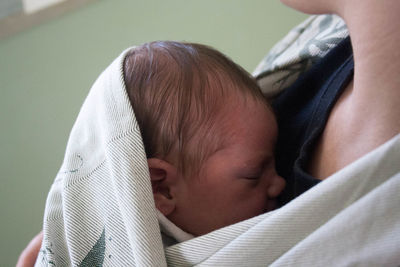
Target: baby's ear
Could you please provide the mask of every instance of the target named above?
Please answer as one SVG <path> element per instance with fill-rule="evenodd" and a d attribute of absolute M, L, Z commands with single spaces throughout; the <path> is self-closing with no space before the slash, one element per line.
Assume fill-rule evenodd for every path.
<path fill-rule="evenodd" d="M 177 179 L 177 171 L 176 167 L 169 163 L 161 159 L 155 158 L 147 158 L 152 186 L 153 195 L 156 207 L 164 216 L 168 216 L 175 210 L 176 200 L 175 196 L 171 192 L 172 187 L 176 185 Z"/>

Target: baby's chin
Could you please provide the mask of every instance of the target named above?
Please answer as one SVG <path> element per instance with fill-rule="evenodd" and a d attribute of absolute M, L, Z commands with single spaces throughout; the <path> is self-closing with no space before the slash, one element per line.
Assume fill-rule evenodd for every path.
<path fill-rule="evenodd" d="M 274 210 L 277 208 L 277 200 L 275 199 L 269 199 L 264 213 Z"/>
<path fill-rule="evenodd" d="M 201 229 L 197 228 L 192 228 L 188 229 L 182 226 L 183 225 L 175 224 L 179 227 L 184 231 L 194 236 L 199 236 L 204 235 L 219 229 L 241 222 L 266 213 L 276 209 L 278 207 L 278 203 L 276 198 L 272 199 L 269 199 L 264 208 L 262 211 L 260 209 L 258 213 L 248 214 L 245 216 L 231 220 L 229 223 L 227 222 L 217 225 L 208 225 L 207 227 L 203 227 L 207 224 L 203 224 L 203 226 Z"/>

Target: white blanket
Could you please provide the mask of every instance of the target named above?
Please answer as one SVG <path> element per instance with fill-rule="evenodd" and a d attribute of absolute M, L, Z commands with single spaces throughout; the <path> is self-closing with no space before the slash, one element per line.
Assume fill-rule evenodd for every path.
<path fill-rule="evenodd" d="M 124 86 L 122 68 L 125 51 L 99 76 L 84 103 L 70 135 L 63 164 L 52 186 L 47 200 L 44 219 L 44 238 L 36 266 L 167 266 L 264 266 L 268 265 L 283 266 L 400 266 L 400 135 L 360 159 L 321 183 L 280 209 L 218 230 L 208 234 L 165 248 L 163 246 L 152 193 L 147 163 L 140 132 Z"/>

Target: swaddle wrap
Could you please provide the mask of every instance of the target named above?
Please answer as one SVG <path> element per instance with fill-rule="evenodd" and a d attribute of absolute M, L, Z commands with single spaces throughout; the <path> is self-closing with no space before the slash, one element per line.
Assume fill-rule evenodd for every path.
<path fill-rule="evenodd" d="M 140 132 L 126 92 L 123 76 L 123 62 L 128 49 L 122 53 L 97 79 L 84 103 L 70 135 L 63 164 L 50 190 L 46 205 L 44 220 L 44 238 L 36 266 L 243 266 L 324 266 L 328 265 L 395 266 L 400 264 L 400 135 L 330 177 L 280 209 L 256 217 L 171 246 L 164 247 L 154 202 L 146 157 Z"/>
<path fill-rule="evenodd" d="M 36 265 L 75 266 L 162 266 L 166 265 L 152 192 L 147 161 L 140 132 L 126 92 L 123 76 L 123 60 L 127 49 L 101 74 L 92 87 L 81 109 L 70 135 L 63 164 L 50 190 L 46 205 L 44 223 L 44 239 L 40 253 Z"/>

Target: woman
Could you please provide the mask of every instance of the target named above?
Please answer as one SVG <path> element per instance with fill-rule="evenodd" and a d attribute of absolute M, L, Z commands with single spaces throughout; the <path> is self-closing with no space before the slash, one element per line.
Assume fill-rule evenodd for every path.
<path fill-rule="evenodd" d="M 281 136 L 279 141 L 277 154 L 278 170 L 290 182 L 283 202 L 289 201 L 323 180 L 342 169 L 399 134 L 400 130 L 400 92 L 399 88 L 400 55 L 397 51 L 397 45 L 400 40 L 400 19 L 398 15 L 400 8 L 400 2 L 396 0 L 367 0 L 363 1 L 349 0 L 281 0 L 286 4 L 303 12 L 316 14 L 333 13 L 342 17 L 346 21 L 352 41 L 346 40 L 332 53 L 318 64 L 275 100 L 274 105 L 277 111 Z M 41 237 L 36 237 L 23 253 L 17 266 L 30 266 L 34 263 L 40 244 Z"/>
<path fill-rule="evenodd" d="M 400 36 L 399 26 L 400 22 L 396 14 L 400 9 L 400 3 L 396 1 L 342 1 L 338 0 L 322 1 L 301 1 L 283 0 L 284 3 L 298 10 L 309 13 L 336 13 L 344 19 L 349 29 L 351 40 L 345 40 L 329 55 L 299 80 L 275 101 L 280 127 L 280 141 L 278 147 L 278 169 L 285 178 L 292 182 L 289 199 L 297 196 L 321 180 L 325 179 L 384 143 L 400 132 L 400 92 L 398 88 L 400 81 L 398 74 L 400 63 L 396 49 Z M 323 101 L 319 99 L 324 94 Z"/>

